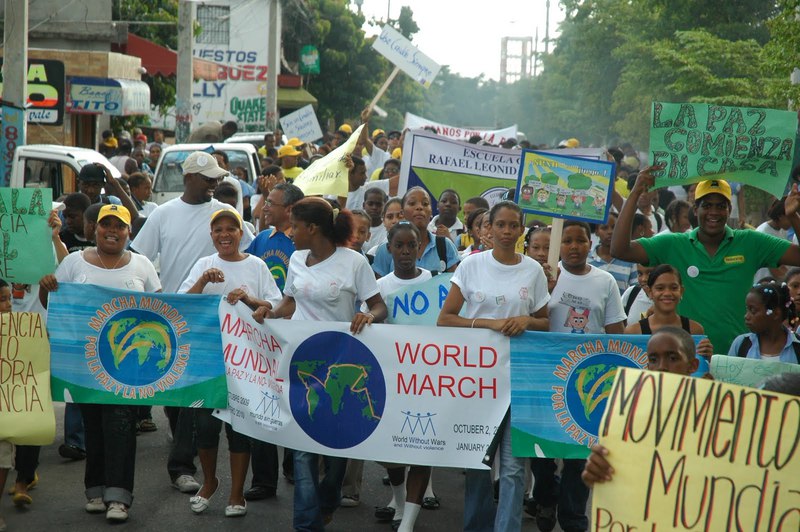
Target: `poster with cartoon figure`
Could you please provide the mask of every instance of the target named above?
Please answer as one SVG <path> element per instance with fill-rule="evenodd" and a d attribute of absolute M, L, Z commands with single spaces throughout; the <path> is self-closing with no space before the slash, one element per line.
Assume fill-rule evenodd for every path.
<path fill-rule="evenodd" d="M 575 219 L 592 223 L 606 223 L 611 200 L 611 190 L 615 176 L 615 165 L 611 162 L 523 149 L 518 175 L 516 195 L 520 207 L 526 212 L 561 218 Z"/>

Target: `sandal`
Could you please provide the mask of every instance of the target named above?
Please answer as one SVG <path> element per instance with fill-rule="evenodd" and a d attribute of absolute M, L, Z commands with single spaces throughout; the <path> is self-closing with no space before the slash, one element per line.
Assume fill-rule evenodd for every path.
<path fill-rule="evenodd" d="M 33 500 L 27 493 L 21 493 L 17 492 L 13 497 L 13 504 L 18 507 L 23 507 L 32 504 Z"/>
<path fill-rule="evenodd" d="M 428 510 L 436 510 L 440 508 L 440 501 L 438 497 L 434 495 L 433 497 L 424 497 L 422 505 L 422 508 Z"/>
<path fill-rule="evenodd" d="M 27 490 L 31 490 L 35 488 L 38 484 L 39 480 L 38 472 L 36 472 L 34 476 L 34 478 L 27 486 Z M 8 494 L 13 496 L 16 492 L 16 487 L 17 486 L 13 485 L 8 489 Z"/>
<path fill-rule="evenodd" d="M 395 508 L 389 507 L 375 507 L 375 518 L 380 521 L 385 522 L 392 521 L 396 512 Z"/>
<path fill-rule="evenodd" d="M 156 424 L 150 418 L 146 419 L 140 420 L 137 427 L 138 431 L 143 432 L 153 432 L 158 430 Z"/>

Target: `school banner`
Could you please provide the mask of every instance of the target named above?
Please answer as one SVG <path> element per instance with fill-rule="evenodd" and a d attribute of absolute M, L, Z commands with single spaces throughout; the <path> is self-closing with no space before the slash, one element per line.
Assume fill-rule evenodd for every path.
<path fill-rule="evenodd" d="M 783 373 L 800 373 L 800 364 L 779 362 L 772 362 L 725 355 L 713 355 L 711 361 L 711 373 L 715 380 L 738 385 L 752 387 L 760 387 L 769 377 Z"/>
<path fill-rule="evenodd" d="M 422 283 L 412 285 L 399 290 L 388 295 L 385 299 L 388 311 L 387 323 L 394 324 L 435 326 L 443 304 L 449 292 L 452 273 L 441 273 Z"/>
<path fill-rule="evenodd" d="M 436 77 L 441 67 L 417 48 L 406 38 L 391 26 L 387 25 L 382 28 L 381 34 L 373 41 L 373 48 L 410 77 L 427 89 Z"/>
<path fill-rule="evenodd" d="M 798 118 L 796 112 L 757 108 L 731 107 L 706 104 L 654 102 L 651 110 L 650 153 L 651 165 L 664 164 L 664 169 L 654 173 L 656 187 L 688 184 L 707 179 L 723 179 L 747 184 L 766 191 L 777 197 L 782 197 L 792 167 Z"/>
<path fill-rule="evenodd" d="M 508 373 L 509 369 L 508 340 L 492 330 L 456 329 L 375 324 L 356 335 L 349 333 L 349 323 L 268 320 L 262 325 L 252 320 L 252 312 L 242 304 L 231 306 L 224 302 L 219 306 L 229 391 L 229 411 L 216 414 L 232 423 L 234 429 L 251 437 L 300 450 L 324 454 L 390 462 L 451 467 L 484 468 L 481 461 L 509 405 Z"/>
<path fill-rule="evenodd" d="M 316 115 L 313 106 L 309 104 L 279 119 L 281 126 L 288 138 L 296 137 L 307 143 L 312 142 L 323 137 L 323 134 Z"/>
<path fill-rule="evenodd" d="M 594 485 L 592 506 L 592 529 L 596 531 L 629 530 L 665 530 L 678 531 L 701 530 L 800 531 L 800 499 L 797 476 L 800 471 L 800 398 L 745 388 L 729 384 L 659 372 L 647 372 L 625 368 L 618 372 L 609 396 L 608 405 L 601 426 L 600 443 L 609 450 L 608 459 L 614 470 L 612 481 Z"/>
<path fill-rule="evenodd" d="M 363 124 L 355 130 L 345 142 L 323 158 L 315 161 L 294 180 L 294 184 L 300 188 L 306 196 L 315 195 L 334 195 L 344 197 L 348 195 L 349 181 L 349 172 L 345 164 L 345 155 L 349 154 L 355 149 Z"/>
<path fill-rule="evenodd" d="M 460 127 L 452 126 L 436 122 L 423 117 L 407 112 L 405 113 L 404 129 L 421 129 L 427 127 L 433 127 L 439 135 L 456 140 L 467 141 L 474 136 L 480 136 L 482 140 L 497 145 L 509 139 L 517 139 L 518 128 L 516 124 L 505 128 L 495 129 L 484 129 Z"/>
<path fill-rule="evenodd" d="M 25 284 L 37 284 L 43 276 L 55 271 L 56 264 L 51 235 L 53 230 L 47 225 L 52 205 L 52 190 L 43 188 L 0 188 L 0 279 Z"/>
<path fill-rule="evenodd" d="M 50 445 L 54 439 L 56 425 L 50 391 L 50 349 L 42 316 L 38 313 L 18 312 L 0 313 L 0 441 L 7 441 L 19 445 Z"/>
<path fill-rule="evenodd" d="M 516 198 L 519 206 L 526 212 L 553 217 L 574 219 L 594 223 L 606 223 L 611 200 L 611 190 L 614 184 L 615 170 L 614 164 L 606 161 L 528 150 L 523 150 L 516 186 Z"/>
<path fill-rule="evenodd" d="M 54 400 L 79 403 L 159 405 L 207 408 L 218 408 L 227 406 L 227 392 L 217 307 L 221 297 L 211 295 L 146 293 L 81 284 L 59 283 L 58 290 L 50 294 L 47 325 L 52 349 L 52 387 Z"/>

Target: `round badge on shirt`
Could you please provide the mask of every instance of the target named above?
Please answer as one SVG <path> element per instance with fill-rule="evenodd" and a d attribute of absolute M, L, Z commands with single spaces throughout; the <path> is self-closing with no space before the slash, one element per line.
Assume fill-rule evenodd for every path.
<path fill-rule="evenodd" d="M 475 291 L 475 300 L 480 303 L 481 303 L 486 300 L 486 295 L 482 292 L 481 291 L 477 291 L 476 293 Z"/>
<path fill-rule="evenodd" d="M 687 274 L 689 277 L 694 278 L 698 277 L 698 276 L 700 272 L 698 267 L 693 265 L 687 268 Z"/>
<path fill-rule="evenodd" d="M 338 297 L 340 293 L 340 289 L 338 285 L 334 282 L 332 282 L 329 287 L 329 296 L 332 298 L 336 298 Z"/>

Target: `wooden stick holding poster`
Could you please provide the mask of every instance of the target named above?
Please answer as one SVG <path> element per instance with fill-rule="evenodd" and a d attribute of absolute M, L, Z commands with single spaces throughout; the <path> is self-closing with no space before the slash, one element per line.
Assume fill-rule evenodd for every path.
<path fill-rule="evenodd" d="M 800 469 L 800 398 L 718 382 L 666 373 L 619 368 L 600 427 L 600 442 L 608 451 L 608 459 L 614 469 L 613 480 L 595 485 L 592 503 L 592 529 L 596 531 L 627 530 L 738 530 L 759 531 L 800 530 L 800 503 L 797 474 Z"/>
<path fill-rule="evenodd" d="M 794 112 L 769 109 L 729 107 L 707 104 L 654 102 L 652 108 L 649 152 L 652 165 L 665 165 L 663 170 L 652 173 L 656 177 L 655 186 L 685 185 L 707 179 L 724 179 L 744 183 L 763 190 L 777 197 L 782 197 L 792 167 L 796 138 L 797 116 Z"/>
<path fill-rule="evenodd" d="M 396 66 L 395 67 L 378 91 L 373 99 L 370 103 L 368 107 L 371 111 L 386 91 L 391 83 L 399 73 L 400 68 Z"/>

